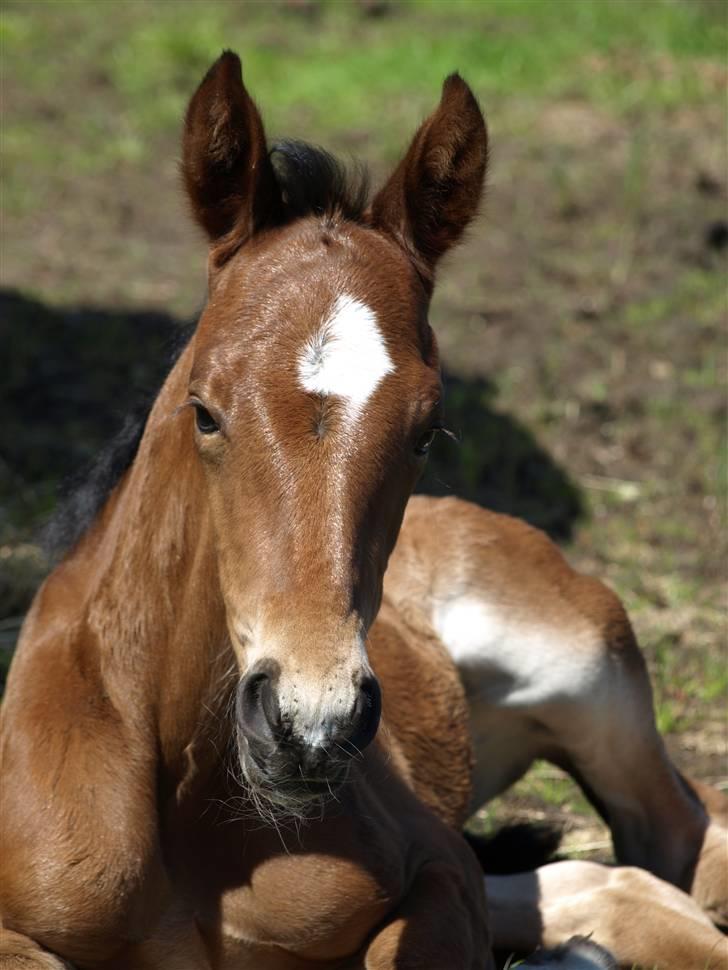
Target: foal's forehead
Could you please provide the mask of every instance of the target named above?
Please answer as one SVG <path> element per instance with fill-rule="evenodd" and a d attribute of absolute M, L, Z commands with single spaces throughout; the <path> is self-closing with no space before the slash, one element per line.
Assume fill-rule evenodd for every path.
<path fill-rule="evenodd" d="M 340 402 L 348 421 L 356 419 L 384 386 L 411 403 L 439 396 L 439 378 L 436 361 L 432 359 L 426 294 L 407 257 L 399 248 L 370 229 L 348 224 L 338 226 L 310 220 L 262 238 L 239 252 L 217 281 L 198 333 L 192 381 L 200 390 L 206 389 L 223 405 L 232 406 L 244 386 L 249 397 L 255 388 L 264 388 L 269 404 L 289 402 L 296 393 L 304 393 L 321 401 Z"/>
<path fill-rule="evenodd" d="M 398 247 L 378 233 L 355 224 L 309 219 L 265 236 L 240 252 L 226 271 L 220 301 L 228 312 L 233 337 L 269 338 L 271 342 L 294 351 L 294 343 L 313 338 L 323 323 L 342 326 L 345 318 L 353 330 L 371 333 L 376 327 L 386 340 L 407 347 L 418 346 L 426 327 L 426 300 L 424 291 L 410 262 Z"/>

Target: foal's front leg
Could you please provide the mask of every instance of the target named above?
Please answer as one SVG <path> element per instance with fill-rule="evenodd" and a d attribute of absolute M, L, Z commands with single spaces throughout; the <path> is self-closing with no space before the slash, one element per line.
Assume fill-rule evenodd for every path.
<path fill-rule="evenodd" d="M 440 968 L 450 970 L 495 970 L 490 944 L 485 913 L 466 897 L 472 888 L 465 885 L 460 875 L 448 866 L 432 864 L 421 869 L 407 895 L 390 919 L 372 939 L 366 951 L 364 963 L 365 970 L 422 970 L 426 968 Z M 482 886 L 477 894 L 482 897 Z"/>
<path fill-rule="evenodd" d="M 42 949 L 39 945 L 26 936 L 0 927 L 0 970 L 74 970 L 71 964 Z"/>
<path fill-rule="evenodd" d="M 540 945 L 553 946 L 570 936 L 586 936 L 610 950 L 621 967 L 658 967 L 662 970 L 728 970 L 728 941 L 712 924 L 694 900 L 673 886 L 638 868 L 615 868 L 584 861 L 563 861 L 544 866 L 533 872 L 504 876 L 487 876 L 486 883 L 495 946 L 504 951 L 529 952 Z"/>

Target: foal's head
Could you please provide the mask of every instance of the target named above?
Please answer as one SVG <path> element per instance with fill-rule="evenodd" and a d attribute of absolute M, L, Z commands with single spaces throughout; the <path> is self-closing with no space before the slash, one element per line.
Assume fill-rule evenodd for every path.
<path fill-rule="evenodd" d="M 366 635 L 380 604 L 383 575 L 408 500 L 442 416 L 437 346 L 426 317 L 436 261 L 458 239 L 477 208 L 486 162 L 486 133 L 480 109 L 466 84 L 456 75 L 446 79 L 439 107 L 418 131 L 403 161 L 367 208 L 361 192 L 347 185 L 330 157 L 302 146 L 288 145 L 269 151 L 259 113 L 243 85 L 238 57 L 228 51 L 212 67 L 189 104 L 183 140 L 183 175 L 196 218 L 209 235 L 209 300 L 195 336 L 189 388 L 190 428 L 204 469 L 216 537 L 220 579 L 230 635 L 240 670 L 236 709 L 241 764 L 250 786 L 289 806 L 325 792 L 343 776 L 350 755 L 364 748 L 376 734 L 380 710 L 380 690 L 367 658 Z"/>

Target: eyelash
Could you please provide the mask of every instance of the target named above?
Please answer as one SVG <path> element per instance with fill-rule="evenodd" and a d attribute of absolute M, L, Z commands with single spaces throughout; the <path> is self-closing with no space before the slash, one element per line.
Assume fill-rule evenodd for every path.
<path fill-rule="evenodd" d="M 418 457 L 423 457 L 427 455 L 438 432 L 442 432 L 454 440 L 459 441 L 456 435 L 442 423 L 438 423 L 433 425 L 424 433 L 420 437 L 414 449 L 415 453 Z"/>

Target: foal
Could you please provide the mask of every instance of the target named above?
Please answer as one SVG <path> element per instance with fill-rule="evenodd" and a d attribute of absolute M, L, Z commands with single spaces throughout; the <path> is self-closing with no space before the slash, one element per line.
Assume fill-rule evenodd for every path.
<path fill-rule="evenodd" d="M 446 79 L 439 107 L 416 134 L 406 156 L 366 210 L 362 187 L 347 185 L 333 159 L 290 143 L 269 153 L 260 116 L 243 85 L 238 57 L 226 52 L 205 77 L 188 108 L 183 139 L 183 176 L 195 216 L 209 236 L 209 299 L 192 340 L 173 368 L 149 416 L 136 458 L 85 535 L 45 583 L 30 610 L 11 672 L 2 713 L 0 899 L 7 962 L 20 934 L 84 969 L 244 968 L 302 970 L 316 966 L 472 970 L 491 967 L 483 879 L 459 833 L 469 802 L 469 749 L 464 695 L 454 667 L 429 633 L 415 639 L 402 618 L 382 616 L 375 639 L 367 636 L 380 605 L 383 576 L 409 496 L 440 422 L 441 392 L 437 347 L 426 317 L 437 260 L 455 243 L 476 211 L 486 166 L 486 129 L 475 98 L 457 74 Z M 271 820 L 307 819 L 302 829 L 261 824 L 259 812 Z"/>

